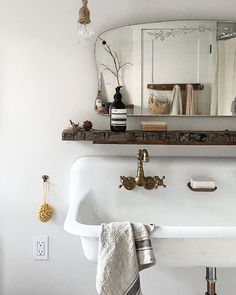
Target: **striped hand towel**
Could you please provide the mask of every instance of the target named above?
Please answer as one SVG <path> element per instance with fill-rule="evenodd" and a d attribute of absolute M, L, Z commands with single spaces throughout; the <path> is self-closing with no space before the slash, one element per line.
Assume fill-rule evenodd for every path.
<path fill-rule="evenodd" d="M 102 224 L 101 228 L 99 244 L 98 265 L 97 270 L 96 286 L 98 295 L 142 295 L 140 284 L 139 271 L 152 266 L 156 263 L 153 251 L 149 237 L 150 233 L 154 228 L 154 225 L 132 224 L 129 222 L 116 222 L 108 224 Z"/>

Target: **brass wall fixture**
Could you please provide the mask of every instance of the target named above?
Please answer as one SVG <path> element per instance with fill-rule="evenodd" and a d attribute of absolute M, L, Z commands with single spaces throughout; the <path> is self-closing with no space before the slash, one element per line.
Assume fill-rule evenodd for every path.
<path fill-rule="evenodd" d="M 150 158 L 147 149 L 142 149 L 144 150 L 139 150 L 137 156 L 137 174 L 135 178 L 133 177 L 129 177 L 121 176 L 120 179 L 121 183 L 119 187 L 120 188 L 124 186 L 127 190 L 133 190 L 136 186 L 142 186 L 146 189 L 149 190 L 156 189 L 160 186 L 164 187 L 165 189 L 166 185 L 164 183 L 165 176 L 164 175 L 161 179 L 158 175 L 153 177 L 149 176 L 145 177 L 144 172 L 143 166 L 143 162 L 149 162 Z"/>
<path fill-rule="evenodd" d="M 213 192 L 217 190 L 217 187 L 213 188 L 193 188 L 190 183 L 189 181 L 187 184 L 187 185 L 190 190 L 194 192 Z"/>

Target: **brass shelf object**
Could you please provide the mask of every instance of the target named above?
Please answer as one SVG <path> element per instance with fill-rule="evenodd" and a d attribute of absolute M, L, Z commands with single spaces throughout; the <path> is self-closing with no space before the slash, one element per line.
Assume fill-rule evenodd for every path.
<path fill-rule="evenodd" d="M 124 132 L 113 132 L 109 130 L 95 130 L 93 129 L 89 131 L 82 130 L 74 131 L 70 129 L 65 129 L 62 134 L 62 141 L 90 141 L 96 144 L 118 144 L 151 145 L 236 145 L 236 131 L 194 131 L 182 130 L 160 131 L 150 132 L 152 131 L 131 130 Z"/>
<path fill-rule="evenodd" d="M 194 192 L 213 192 L 217 190 L 217 187 L 213 188 L 193 188 L 190 183 L 190 181 L 187 185 L 190 190 Z"/>

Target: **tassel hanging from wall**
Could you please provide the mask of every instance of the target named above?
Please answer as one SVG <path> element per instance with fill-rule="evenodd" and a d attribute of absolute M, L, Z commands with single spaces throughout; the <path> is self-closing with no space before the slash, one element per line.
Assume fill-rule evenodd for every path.
<path fill-rule="evenodd" d="M 42 176 L 43 180 L 43 202 L 38 211 L 38 217 L 41 222 L 47 222 L 52 218 L 53 214 L 53 209 L 47 202 L 49 191 L 49 185 L 48 181 L 49 177 L 46 175 L 44 175 Z"/>

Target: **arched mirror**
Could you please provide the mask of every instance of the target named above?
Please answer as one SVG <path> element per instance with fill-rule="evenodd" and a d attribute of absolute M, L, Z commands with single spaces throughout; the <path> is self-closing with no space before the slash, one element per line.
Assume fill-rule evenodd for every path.
<path fill-rule="evenodd" d="M 223 22 L 204 20 L 187 20 L 183 21 L 168 21 L 122 27 L 103 32 L 97 39 L 95 46 L 96 59 L 98 72 L 98 92 L 95 101 L 95 111 L 102 115 L 109 115 L 109 106 L 113 99 L 115 89 L 118 85 L 122 86 L 123 101 L 127 107 L 129 115 L 146 116 L 229 116 L 236 115 L 236 24 L 232 22 Z"/>

